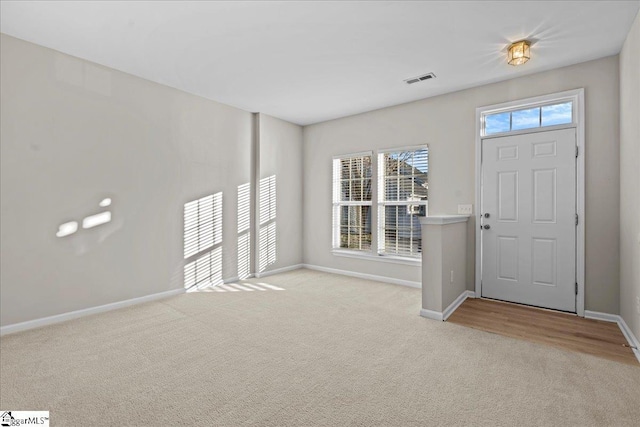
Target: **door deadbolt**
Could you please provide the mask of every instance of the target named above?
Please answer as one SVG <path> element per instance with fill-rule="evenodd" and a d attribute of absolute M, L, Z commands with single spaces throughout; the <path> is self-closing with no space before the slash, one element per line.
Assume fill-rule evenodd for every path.
<path fill-rule="evenodd" d="M 490 216 L 490 214 L 489 213 L 485 213 L 484 216 L 485 218 L 489 218 Z"/>

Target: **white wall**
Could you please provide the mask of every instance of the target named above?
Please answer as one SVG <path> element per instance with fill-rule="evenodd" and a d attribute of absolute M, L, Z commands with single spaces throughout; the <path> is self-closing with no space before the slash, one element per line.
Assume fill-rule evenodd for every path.
<path fill-rule="evenodd" d="M 640 59 L 638 55 L 640 51 L 640 16 L 638 14 L 623 47 L 620 56 L 620 203 L 620 238 L 621 242 L 620 257 L 620 313 L 636 337 L 640 338 Z"/>
<path fill-rule="evenodd" d="M 523 77 L 309 126 L 304 128 L 304 259 L 307 264 L 371 274 L 412 281 L 420 281 L 420 267 L 383 263 L 375 261 L 335 257 L 331 252 L 331 158 L 335 155 L 376 149 L 428 144 L 430 161 L 429 214 L 457 213 L 457 204 L 474 203 L 475 179 L 474 161 L 475 127 L 475 111 L 476 107 L 585 87 L 586 108 L 586 309 L 611 313 L 619 313 L 619 138 L 618 111 L 619 107 L 618 58 L 614 56 L 559 69 Z M 474 276 L 474 219 L 468 223 L 467 274 L 467 289 L 473 290 Z"/>
<path fill-rule="evenodd" d="M 273 239 L 263 234 L 258 243 L 258 265 L 257 272 L 262 273 L 303 263 L 302 261 L 302 127 L 264 114 L 260 114 L 259 123 L 260 128 L 259 165 L 259 174 L 261 182 L 271 179 L 275 182 L 276 197 L 272 207 L 275 207 L 275 218 L 271 219 L 275 227 L 275 256 L 269 260 L 261 263 L 260 259 L 268 258 L 267 252 L 274 249 L 268 247 L 272 242 L 265 244 L 264 239 Z M 258 203 L 258 218 L 268 219 L 268 215 L 261 214 L 260 209 L 267 207 L 262 203 Z M 259 224 L 260 229 L 265 229 L 268 224 Z"/>
<path fill-rule="evenodd" d="M 166 291 L 183 287 L 183 203 L 212 193 L 223 192 L 223 229 L 222 256 L 223 278 L 233 278 L 238 276 L 237 241 L 238 187 L 252 181 L 253 114 L 188 94 L 4 35 L 1 39 L 1 252 L 0 325 L 7 325 Z M 285 241 L 301 231 L 294 229 L 301 215 L 293 200 L 301 199 L 300 146 L 300 127 L 265 117 L 262 157 L 265 172 L 282 167 L 284 152 L 299 163 L 283 170 L 279 198 L 279 221 L 294 226 L 293 232 L 283 225 L 281 236 Z M 107 196 L 112 198 L 113 222 L 59 239 L 55 236 L 59 224 L 99 212 L 98 202 Z M 277 266 L 299 262 L 300 242 L 293 241 L 290 249 L 282 244 Z"/>
<path fill-rule="evenodd" d="M 212 193 L 223 191 L 223 236 L 234 235 L 237 185 L 250 181 L 251 114 L 81 60 L 35 45 L 2 35 L 1 214 L 2 218 L 1 321 L 4 325 L 132 298 L 182 287 L 183 256 L 182 247 L 182 209 L 185 202 Z M 79 220 L 97 210 L 99 201 L 106 196 L 112 197 L 113 223 L 60 238 L 55 236 L 59 224 L 69 220 Z M 234 238 L 223 242 L 224 277 L 236 276 L 236 248 Z"/>

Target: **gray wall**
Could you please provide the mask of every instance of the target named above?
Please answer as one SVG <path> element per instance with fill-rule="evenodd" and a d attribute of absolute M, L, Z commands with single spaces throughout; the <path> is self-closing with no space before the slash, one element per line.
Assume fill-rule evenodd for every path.
<path fill-rule="evenodd" d="M 446 309 L 466 290 L 465 278 L 466 242 L 467 227 L 466 223 L 436 224 L 422 225 L 422 236 L 424 236 L 423 251 L 423 257 L 425 261 L 422 265 L 422 308 L 442 313 Z"/>
<path fill-rule="evenodd" d="M 344 118 L 304 127 L 304 259 L 306 264 L 415 281 L 420 281 L 420 267 L 338 257 L 331 254 L 331 158 L 335 155 L 376 149 L 428 144 L 430 161 L 429 214 L 457 213 L 457 204 L 474 203 L 475 181 L 474 151 L 475 137 L 475 111 L 477 107 L 583 87 L 585 88 L 586 108 L 586 309 L 611 313 L 619 313 L 619 113 L 618 57 L 614 56 L 572 66 L 536 74 Z M 473 290 L 474 276 L 474 240 L 475 220 L 468 223 L 467 274 L 467 289 Z"/>
<path fill-rule="evenodd" d="M 621 242 L 620 257 L 620 313 L 636 337 L 640 339 L 640 59 L 638 55 L 640 51 L 640 16 L 638 14 L 620 54 L 620 203 L 620 238 Z"/>
<path fill-rule="evenodd" d="M 275 206 L 275 259 L 264 266 L 262 273 L 291 266 L 302 264 L 302 127 L 264 114 L 260 114 L 260 122 L 259 173 L 261 181 L 275 176 L 276 189 Z M 260 214 L 260 206 L 258 206 L 258 218 L 265 216 Z M 258 258 L 266 256 L 259 251 Z M 258 249 L 262 245 L 258 241 Z"/>
<path fill-rule="evenodd" d="M 183 288 L 183 203 L 214 193 L 223 192 L 222 277 L 228 279 L 238 276 L 238 187 L 252 181 L 253 114 L 3 35 L 1 39 L 1 252 L 0 325 L 6 325 L 167 291 Z M 293 201 L 301 200 L 300 166 L 282 167 L 284 151 L 300 161 L 301 127 L 265 117 L 263 160 L 264 172 L 281 167 L 279 222 L 293 225 L 293 233 L 283 226 L 281 239 L 300 234 L 300 209 Z M 112 197 L 113 222 L 61 238 L 55 237 L 59 224 L 99 212 L 98 202 L 106 197 Z M 300 241 L 289 246 L 281 244 L 277 266 L 300 262 Z"/>

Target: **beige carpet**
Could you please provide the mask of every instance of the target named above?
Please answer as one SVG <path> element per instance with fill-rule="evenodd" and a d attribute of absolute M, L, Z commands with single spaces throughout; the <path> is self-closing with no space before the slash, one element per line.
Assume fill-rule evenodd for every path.
<path fill-rule="evenodd" d="M 165 426 L 361 426 L 506 425 L 637 426 L 640 419 L 640 368 L 418 317 L 420 290 L 304 270 L 300 270 L 249 282 L 264 290 L 193 293 L 0 338 L 0 407 L 4 410 L 50 410 L 52 426 Z M 285 289 L 276 290 L 261 286 L 261 282 Z"/>

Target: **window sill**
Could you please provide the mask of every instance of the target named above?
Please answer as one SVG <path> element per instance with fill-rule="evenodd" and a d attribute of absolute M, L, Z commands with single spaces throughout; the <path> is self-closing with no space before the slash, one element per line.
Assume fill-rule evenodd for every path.
<path fill-rule="evenodd" d="M 415 266 L 420 266 L 422 263 L 420 258 L 399 257 L 397 256 L 381 255 L 373 254 L 369 252 L 348 251 L 344 250 L 334 249 L 331 253 L 335 256 L 360 259 L 372 261 L 377 261 L 389 263 L 408 265 Z"/>

